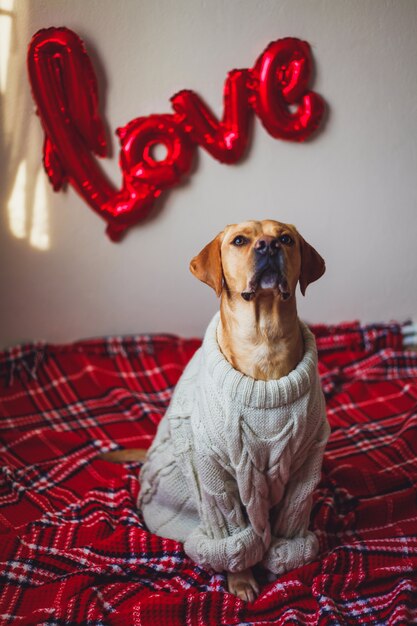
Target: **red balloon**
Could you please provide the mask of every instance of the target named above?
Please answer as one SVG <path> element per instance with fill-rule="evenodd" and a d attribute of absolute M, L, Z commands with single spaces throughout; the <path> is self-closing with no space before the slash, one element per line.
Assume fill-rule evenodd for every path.
<path fill-rule="evenodd" d="M 198 95 L 190 90 L 182 90 L 170 99 L 175 113 L 136 118 L 117 131 L 121 145 L 119 162 L 123 178 L 122 188 L 118 191 L 102 171 L 93 155 L 104 157 L 107 151 L 104 127 L 98 111 L 97 83 L 93 68 L 82 41 L 75 33 L 66 28 L 48 28 L 35 33 L 28 50 L 28 69 L 33 95 L 45 134 L 44 151 L 44 166 L 54 190 L 59 191 L 66 182 L 70 183 L 86 201 L 108 224 L 106 232 L 113 241 L 118 241 L 126 229 L 145 218 L 152 209 L 155 201 L 166 189 L 175 185 L 190 171 L 197 144 L 222 163 L 235 163 L 242 157 L 247 147 L 251 118 L 254 110 L 272 137 L 302 142 L 318 128 L 324 112 L 324 103 L 320 96 L 307 89 L 313 67 L 308 43 L 292 38 L 281 39 L 270 44 L 251 70 L 234 70 L 228 73 L 224 88 L 224 107 L 222 119 L 218 120 Z M 166 155 L 160 160 L 155 155 L 155 146 L 160 144 L 166 148 Z M 299 109 L 293 113 L 289 107 L 297 104 Z"/>
<path fill-rule="evenodd" d="M 310 48 L 307 43 L 295 38 L 284 38 L 271 43 L 261 55 L 252 70 L 253 88 L 252 104 L 258 116 L 269 134 L 276 138 L 294 141 L 304 141 L 316 131 L 322 120 L 325 108 L 323 99 L 316 93 L 308 90 L 308 84 L 311 76 L 312 62 Z M 299 104 L 297 111 L 292 112 L 288 105 Z"/>
<path fill-rule="evenodd" d="M 230 164 L 235 163 L 241 159 L 247 147 L 249 127 L 251 112 L 248 102 L 247 75 L 247 70 L 234 70 L 229 73 L 225 83 L 224 92 L 224 111 L 221 123 L 196 93 L 190 90 L 184 90 L 174 95 L 171 99 L 172 106 L 182 120 L 183 126 L 190 134 L 193 140 L 205 149 L 212 156 L 221 162 Z"/>
<path fill-rule="evenodd" d="M 177 184 L 181 176 L 190 170 L 194 153 L 194 148 L 176 120 L 175 115 L 153 115 L 143 118 L 138 118 L 130 122 L 123 128 L 118 129 L 117 133 L 121 140 L 120 166 L 130 184 L 134 185 L 136 181 L 144 182 L 163 188 Z M 153 151 L 158 144 L 165 146 L 167 153 L 163 160 L 156 160 Z"/>
<path fill-rule="evenodd" d="M 94 71 L 81 39 L 68 28 L 52 28 L 39 31 L 32 39 L 28 54 L 28 68 L 33 94 L 46 136 L 44 147 L 44 165 L 54 189 L 58 191 L 67 180 L 99 215 L 109 223 L 108 234 L 114 240 L 119 239 L 125 229 L 148 214 L 153 191 L 147 185 L 133 195 L 127 187 L 118 192 L 108 180 L 91 153 L 104 156 L 107 150 L 104 128 L 98 112 L 97 85 Z"/>

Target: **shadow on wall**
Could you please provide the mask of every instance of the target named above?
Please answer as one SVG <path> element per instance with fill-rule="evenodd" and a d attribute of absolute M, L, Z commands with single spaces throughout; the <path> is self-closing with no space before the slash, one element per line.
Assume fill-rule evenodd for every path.
<path fill-rule="evenodd" d="M 25 240 L 33 247 L 39 250 L 48 250 L 50 246 L 49 211 L 46 186 L 48 182 L 41 163 L 41 134 L 39 126 L 33 123 L 33 107 L 26 67 L 26 57 L 28 38 L 26 11 L 23 3 L 18 0 L 3 0 L 0 10 L 0 155 L 2 182 L 0 186 L 0 200 L 3 218 L 9 233 L 18 239 Z"/>

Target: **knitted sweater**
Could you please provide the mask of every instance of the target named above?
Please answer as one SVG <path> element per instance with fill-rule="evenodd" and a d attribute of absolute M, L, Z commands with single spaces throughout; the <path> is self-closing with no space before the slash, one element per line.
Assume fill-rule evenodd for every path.
<path fill-rule="evenodd" d="M 268 570 L 279 574 L 312 560 L 317 555 L 318 545 L 315 535 L 308 531 L 312 493 L 320 478 L 323 453 L 329 433 L 324 401 L 317 370 L 317 354 L 314 336 L 302 322 L 305 354 L 296 368 L 286 376 L 276 380 L 261 381 L 245 376 L 233 368 L 220 351 L 217 341 L 218 313 L 209 324 L 202 346 L 190 361 L 176 387 L 169 407 L 161 423 L 140 474 L 141 489 L 138 504 L 148 528 L 156 534 L 183 542 L 186 553 L 199 564 L 220 571 L 240 571 L 261 561 Z"/>

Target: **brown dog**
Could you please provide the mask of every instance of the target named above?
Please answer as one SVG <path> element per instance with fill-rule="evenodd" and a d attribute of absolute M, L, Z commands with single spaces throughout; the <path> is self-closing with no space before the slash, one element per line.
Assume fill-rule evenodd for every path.
<path fill-rule="evenodd" d="M 270 220 L 260 222 L 252 221 L 228 226 L 191 261 L 190 268 L 195 276 L 212 287 L 221 298 L 221 322 L 218 332 L 219 345 L 224 355 L 235 368 L 252 378 L 264 380 L 279 378 L 289 373 L 301 359 L 303 352 L 303 341 L 298 321 L 295 294 L 298 280 L 303 296 L 308 285 L 322 276 L 325 270 L 324 260 L 299 234 L 294 226 Z"/>
<path fill-rule="evenodd" d="M 228 226 L 191 261 L 190 268 L 194 275 L 214 289 L 221 298 L 219 323 L 217 329 L 217 341 L 221 352 L 234 369 L 252 379 L 263 381 L 277 380 L 285 377 L 297 367 L 303 357 L 305 348 L 301 326 L 298 318 L 295 293 L 298 282 L 303 296 L 308 284 L 320 278 L 325 270 L 325 264 L 320 255 L 303 239 L 294 226 L 271 220 L 259 221 L 250 221 Z M 242 571 L 228 571 L 228 585 L 230 592 L 247 601 L 254 600 L 259 591 L 250 566 Z M 104 459 L 113 461 L 144 460 L 144 450 L 128 450 L 102 455 Z"/>

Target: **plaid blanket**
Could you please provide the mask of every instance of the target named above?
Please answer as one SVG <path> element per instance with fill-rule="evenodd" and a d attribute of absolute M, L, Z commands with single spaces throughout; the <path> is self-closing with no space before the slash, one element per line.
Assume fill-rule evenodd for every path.
<path fill-rule="evenodd" d="M 332 431 L 325 455 L 322 480 L 316 492 L 310 525 L 321 542 L 318 559 L 271 582 L 260 569 L 261 594 L 253 604 L 246 604 L 226 592 L 225 576 L 201 568 L 185 556 L 181 544 L 149 534 L 136 507 L 139 463 L 116 465 L 98 459 L 99 453 L 123 447 L 148 447 L 182 370 L 201 342 L 170 336 L 140 336 L 92 340 L 67 345 L 29 344 L 0 353 L 0 428 L 2 461 L 0 491 L 0 624 L 29 625 L 142 626 L 308 624 L 417 624 L 417 355 L 402 350 L 401 329 L 397 324 L 361 327 L 357 324 L 313 327 L 319 348 L 320 369 Z"/>

